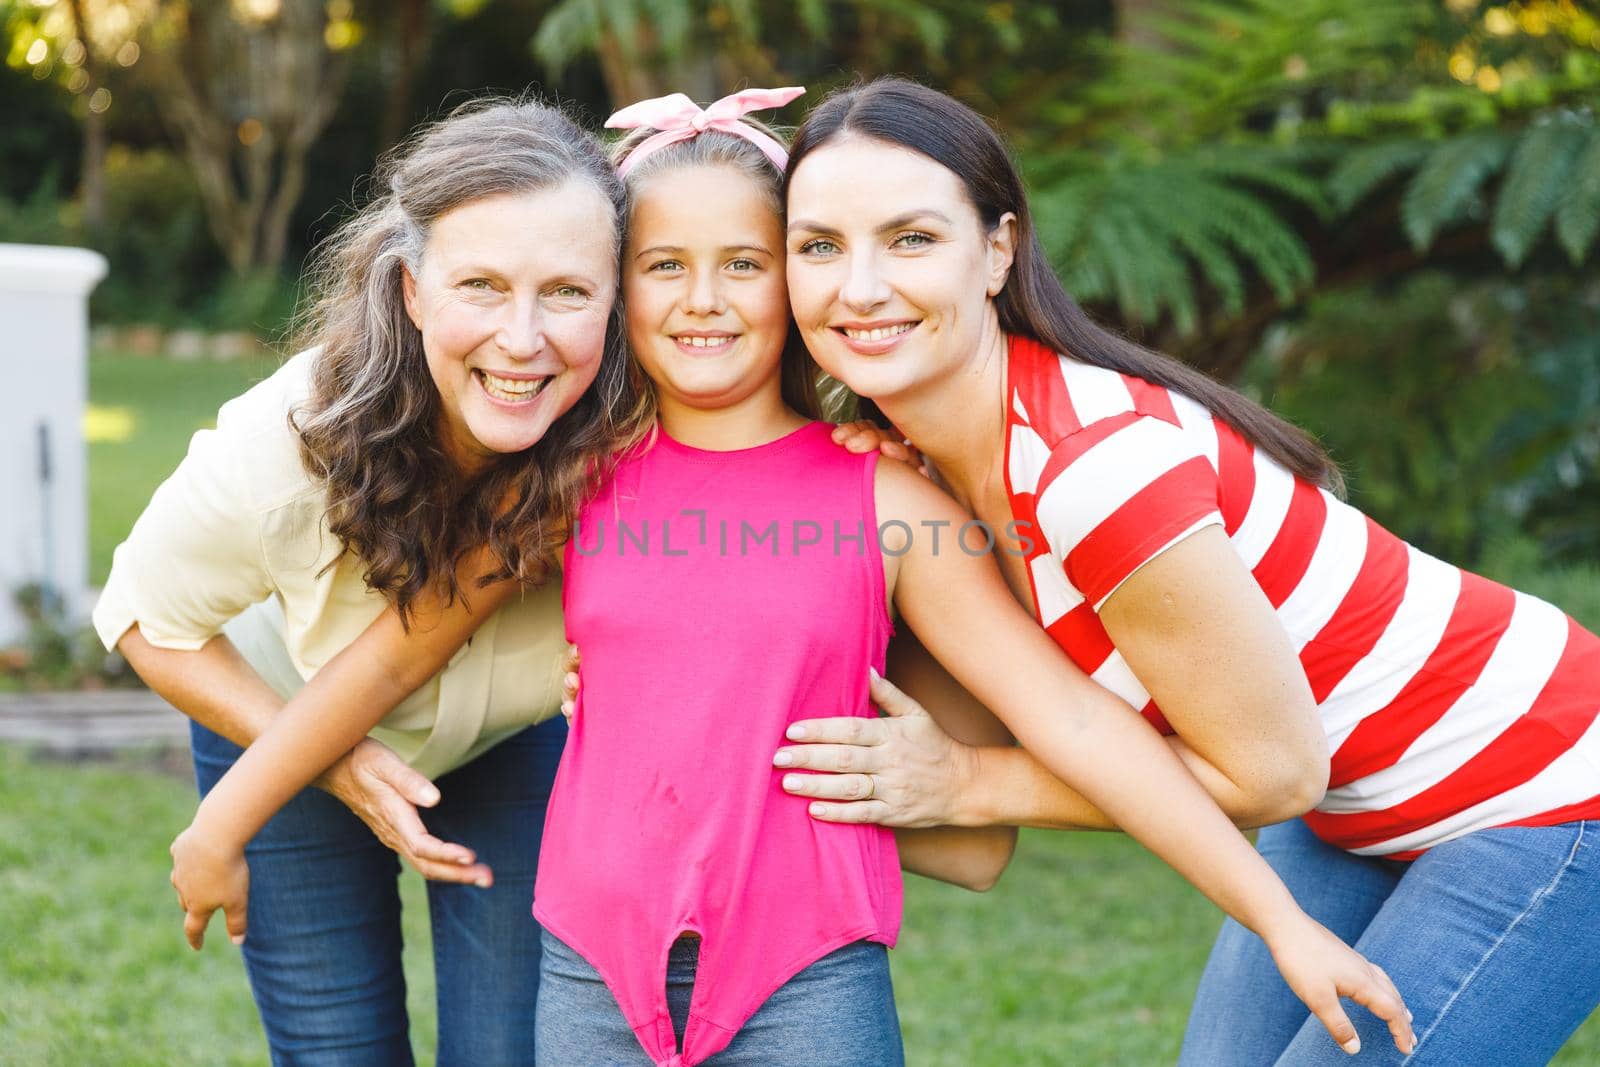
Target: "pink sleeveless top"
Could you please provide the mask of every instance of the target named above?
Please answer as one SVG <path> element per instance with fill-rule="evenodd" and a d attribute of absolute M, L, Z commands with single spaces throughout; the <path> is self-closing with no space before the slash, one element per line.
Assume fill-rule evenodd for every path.
<path fill-rule="evenodd" d="M 535 892 L 534 915 L 599 971 L 647 1053 L 661 1067 L 691 1067 L 723 1049 L 767 997 L 802 969 L 839 947 L 863 939 L 893 944 L 901 919 L 902 885 L 893 832 L 880 827 L 824 824 L 809 817 L 805 801 L 784 793 L 771 759 L 790 722 L 811 716 L 869 715 L 868 667 L 882 671 L 890 631 L 873 496 L 876 456 L 853 456 L 831 442 L 828 424 L 812 423 L 772 443 L 727 453 L 694 449 L 660 434 L 621 463 L 615 477 L 582 512 L 566 554 L 564 588 L 567 633 L 583 655 L 581 696 L 549 804 Z M 668 947 L 685 931 L 701 935 L 697 977 L 680 1055 L 677 1051 L 664 991 Z"/>

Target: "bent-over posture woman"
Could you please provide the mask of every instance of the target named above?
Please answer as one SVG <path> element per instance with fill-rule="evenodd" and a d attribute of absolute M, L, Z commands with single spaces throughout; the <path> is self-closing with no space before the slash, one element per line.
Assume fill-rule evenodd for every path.
<path fill-rule="evenodd" d="M 1082 670 L 1145 713 L 1237 823 L 1254 826 L 1312 812 L 1261 832 L 1259 848 L 1305 909 L 1390 974 L 1415 1015 L 1415 1064 L 1544 1064 L 1600 1000 L 1600 641 L 1551 605 L 1462 571 L 1406 545 L 1339 499 L 1337 472 L 1312 440 L 1239 394 L 1092 324 L 1049 271 L 1017 172 L 995 132 L 972 110 L 937 92 L 892 78 L 834 95 L 798 131 L 788 171 L 788 281 L 796 321 L 819 365 L 880 408 L 932 463 L 945 485 L 1002 539 L 997 553 L 1015 595 Z M 907 825 L 1016 823 L 1071 828 L 1113 828 L 1112 821 L 1020 750 L 954 747 L 913 708 L 895 720 L 799 723 L 806 744 L 778 752 L 779 764 L 848 774 L 795 776 L 793 792 L 817 797 L 819 818 Z M 1182 1055 L 1188 1065 L 1319 1064 L 1338 1056 L 1279 977 L 1265 943 L 1229 920 L 1203 977 Z M 1403 1059 L 1373 1014 L 1354 1012 L 1360 1047 L 1374 1063 Z M 980 267 L 998 256 L 1012 263 L 998 287 Z"/>
<path fill-rule="evenodd" d="M 615 298 L 624 191 L 594 139 L 555 110 L 530 102 L 469 104 L 404 145 L 379 173 L 380 195 L 321 249 L 305 351 L 220 412 L 216 430 L 201 431 L 119 549 L 94 624 L 150 685 L 191 717 L 197 782 L 206 793 L 296 691 L 391 605 L 417 627 L 454 594 L 456 566 L 467 553 L 538 589 L 500 609 L 452 661 L 262 830 L 248 846 L 250 930 L 242 951 L 275 1064 L 409 1064 L 395 849 L 429 879 L 442 1064 L 531 1064 L 541 933 L 528 914 L 544 810 L 565 732 L 561 722 L 529 728 L 556 713 L 555 656 L 563 646 L 559 583 L 547 580 L 570 515 L 602 461 L 649 424 L 651 411 L 623 355 Z M 407 315 L 404 287 L 413 287 L 418 314 Z"/>

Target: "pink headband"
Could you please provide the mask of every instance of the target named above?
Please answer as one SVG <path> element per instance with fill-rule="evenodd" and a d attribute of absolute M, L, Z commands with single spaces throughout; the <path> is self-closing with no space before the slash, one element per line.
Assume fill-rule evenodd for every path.
<path fill-rule="evenodd" d="M 724 97 L 703 110 L 684 94 L 678 93 L 637 102 L 612 114 L 605 123 L 606 128 L 630 129 L 648 127 L 658 131 L 637 145 L 618 167 L 619 176 L 624 178 L 643 158 L 668 145 L 690 139 L 707 130 L 717 130 L 743 138 L 758 147 L 780 171 L 785 169 L 788 158 L 786 150 L 774 139 L 740 120 L 742 116 L 754 111 L 781 107 L 804 93 L 804 87 L 786 87 L 775 89 L 750 89 Z"/>

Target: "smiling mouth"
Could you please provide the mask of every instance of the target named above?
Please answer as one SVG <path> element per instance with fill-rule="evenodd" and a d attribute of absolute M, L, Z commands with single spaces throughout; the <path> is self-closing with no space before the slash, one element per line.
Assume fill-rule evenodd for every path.
<path fill-rule="evenodd" d="M 483 370 L 474 368 L 473 373 L 486 393 L 495 399 L 510 403 L 526 402 L 534 399 L 553 378 L 547 376 L 535 379 L 517 379 L 500 377 Z"/>
<path fill-rule="evenodd" d="M 671 335 L 673 340 L 681 347 L 705 351 L 709 353 L 724 351 L 738 340 L 739 335 L 734 334 L 709 336 L 703 335 Z"/>
<path fill-rule="evenodd" d="M 839 331 L 852 340 L 867 342 L 886 340 L 908 332 L 917 326 L 919 322 L 905 322 L 888 326 L 863 329 L 844 327 L 837 327 Z"/>

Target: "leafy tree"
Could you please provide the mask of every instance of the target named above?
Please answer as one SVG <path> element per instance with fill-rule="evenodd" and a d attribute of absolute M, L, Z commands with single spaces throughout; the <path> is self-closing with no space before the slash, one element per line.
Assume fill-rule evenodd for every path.
<path fill-rule="evenodd" d="M 1291 5 L 1255 0 L 1207 0 L 1203 3 L 1130 5 L 1142 29 L 1100 42 L 1102 75 L 1073 95 L 1040 109 L 1041 129 L 1028 142 L 1039 199 L 1053 208 L 1047 237 L 1056 261 L 1080 294 L 1198 364 L 1225 375 L 1238 371 L 1265 327 L 1312 293 L 1489 249 L 1501 259 L 1497 270 L 1517 269 L 1552 232 L 1574 266 L 1587 262 L 1600 227 L 1600 159 L 1591 104 L 1600 85 L 1600 27 L 1570 2 L 1530 3 L 1500 8 L 1401 0 L 1309 0 Z"/>
<path fill-rule="evenodd" d="M 213 233 L 236 274 L 276 269 L 284 258 L 291 215 L 305 184 L 307 154 L 338 106 L 347 69 L 346 53 L 361 33 L 349 0 L 326 4 L 319 0 L 237 0 L 230 6 L 199 0 L 168 3 L 152 31 L 151 71 L 159 80 L 158 107 L 176 132 L 184 154 L 194 172 Z"/>
<path fill-rule="evenodd" d="M 1467 283 L 1445 271 L 1425 269 L 1394 284 L 1372 282 L 1311 298 L 1300 321 L 1276 327 L 1243 376 L 1246 385 L 1278 410 L 1317 431 L 1349 474 L 1353 499 L 1387 526 L 1429 551 L 1457 561 L 1476 561 L 1498 541 L 1521 532 L 1539 537 L 1550 552 L 1572 558 L 1600 558 L 1600 301 L 1600 282 L 1554 274 L 1522 279 L 1490 278 Z"/>
<path fill-rule="evenodd" d="M 75 95 L 81 135 L 81 200 L 83 220 L 91 231 L 98 231 L 105 223 L 104 171 L 108 144 L 106 116 L 113 99 L 107 76 L 116 67 L 132 67 L 139 59 L 138 35 L 157 13 L 159 0 L 29 0 L 28 4 L 9 0 L 0 4 L 0 20 L 11 43 L 7 64 L 30 69 L 36 77 L 58 79 Z"/>
<path fill-rule="evenodd" d="M 882 65 L 892 57 L 912 56 L 922 68 L 940 68 L 940 55 L 957 35 L 969 35 L 1009 52 L 1022 43 L 1012 6 L 1042 11 L 1045 4 L 995 5 L 989 9 L 953 0 L 794 0 L 777 4 L 759 0 L 560 0 L 540 22 L 532 43 L 536 55 L 554 75 L 579 57 L 596 56 L 613 106 L 677 90 L 707 100 L 748 84 L 815 83 L 819 45 L 830 45 L 833 62 L 866 76 L 893 68 Z"/>

